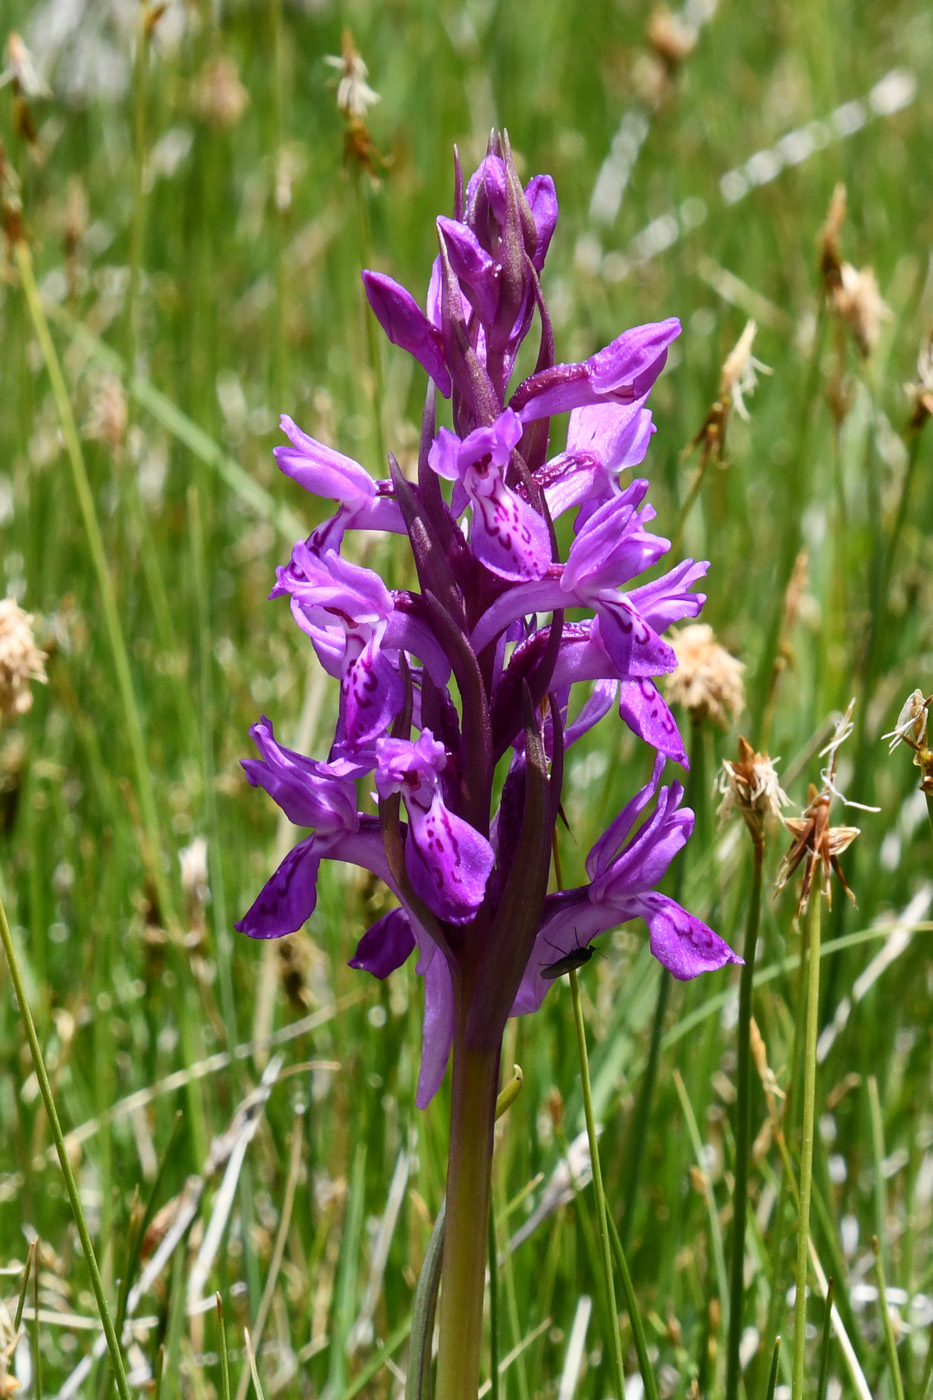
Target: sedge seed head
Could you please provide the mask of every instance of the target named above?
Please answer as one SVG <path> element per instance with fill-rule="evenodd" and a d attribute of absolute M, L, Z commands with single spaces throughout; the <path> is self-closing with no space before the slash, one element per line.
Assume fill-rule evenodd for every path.
<path fill-rule="evenodd" d="M 680 704 L 697 719 L 711 718 L 725 729 L 742 712 L 745 702 L 743 677 L 745 666 L 716 641 L 712 627 L 707 624 L 694 623 L 668 635 L 677 659 L 677 669 L 665 678 L 665 692 L 669 701 Z"/>
<path fill-rule="evenodd" d="M 31 681 L 43 682 L 47 679 L 44 668 L 45 655 L 36 645 L 32 628 L 32 616 L 24 611 L 12 598 L 0 599 L 0 716 L 11 718 L 25 714 L 32 705 Z"/>

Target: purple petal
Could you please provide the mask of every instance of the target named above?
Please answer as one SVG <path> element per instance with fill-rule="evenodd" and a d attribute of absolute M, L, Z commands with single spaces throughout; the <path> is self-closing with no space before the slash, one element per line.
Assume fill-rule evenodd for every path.
<path fill-rule="evenodd" d="M 686 559 L 668 573 L 650 583 L 629 591 L 628 596 L 630 601 L 652 628 L 662 633 L 674 622 L 697 615 L 705 602 L 705 595 L 692 592 L 693 585 L 707 573 L 709 562 Z"/>
<path fill-rule="evenodd" d="M 531 260 L 537 272 L 541 273 L 558 217 L 558 206 L 553 179 L 548 175 L 539 175 L 532 178 L 525 190 L 525 195 L 534 218 L 537 235 L 537 245 Z"/>
<path fill-rule="evenodd" d="M 442 426 L 429 450 L 429 465 L 436 474 L 449 481 L 459 481 L 461 473 L 460 458 L 462 444 L 460 438 L 448 428 Z"/>
<path fill-rule="evenodd" d="M 663 754 L 685 767 L 689 766 L 681 737 L 673 716 L 654 684 L 646 678 L 621 681 L 619 712 L 621 718 L 635 734 Z"/>
<path fill-rule="evenodd" d="M 360 464 L 305 434 L 288 415 L 282 415 L 280 422 L 282 430 L 291 440 L 293 447 L 280 446 L 272 450 L 279 468 L 312 494 L 338 499 L 355 511 L 363 508 L 376 497 L 376 484 Z"/>
<path fill-rule="evenodd" d="M 354 831 L 359 825 L 355 785 L 350 778 L 337 775 L 326 765 L 279 745 L 275 739 L 272 724 L 264 716 L 249 730 L 262 758 L 242 760 L 242 765 L 251 784 L 265 789 L 289 819 L 297 826 L 312 827 L 325 833 Z"/>
<path fill-rule="evenodd" d="M 520 582 L 537 580 L 543 576 L 551 561 L 551 542 L 547 525 L 543 517 L 507 486 L 501 477 L 489 484 L 491 488 L 488 494 L 471 493 L 474 510 L 470 541 L 474 554 L 491 572 L 505 579 Z"/>
<path fill-rule="evenodd" d="M 445 957 L 435 945 L 423 950 L 416 970 L 425 978 L 425 1002 L 421 1067 L 416 1097 L 416 1106 L 422 1109 L 426 1108 L 443 1081 L 452 1045 L 454 1022 L 454 1004 L 452 979 Z"/>
<path fill-rule="evenodd" d="M 650 411 L 643 408 L 644 399 L 627 405 L 605 402 L 576 409 L 571 413 L 568 427 L 566 452 L 571 453 L 593 453 L 608 470 L 614 473 L 640 463 L 646 454 L 654 428 Z"/>
<path fill-rule="evenodd" d="M 466 194 L 466 208 L 468 220 L 473 227 L 482 226 L 490 211 L 500 228 L 504 225 L 507 214 L 507 199 L 506 195 L 507 177 L 505 163 L 499 156 L 490 155 L 483 160 L 468 182 Z"/>
<path fill-rule="evenodd" d="M 277 938 L 297 931 L 313 913 L 316 905 L 316 885 L 321 857 L 319 839 L 312 834 L 292 849 L 266 884 L 258 897 L 246 914 L 235 926 L 238 931 L 259 939 Z"/>
<path fill-rule="evenodd" d="M 657 893 L 652 893 L 640 897 L 638 912 L 649 926 L 651 953 L 679 980 L 689 980 L 704 972 L 715 970 L 729 963 L 743 965 L 743 960 L 712 929 L 690 914 L 671 898 Z"/>
<path fill-rule="evenodd" d="M 404 963 L 415 947 L 415 940 L 408 917 L 403 909 L 394 908 L 374 923 L 360 939 L 355 955 L 347 963 L 352 968 L 366 970 L 379 979 L 384 979 Z"/>
<path fill-rule="evenodd" d="M 383 733 L 398 713 L 404 701 L 404 686 L 395 667 L 382 650 L 376 637 L 372 636 L 368 639 L 357 657 L 347 665 L 342 677 L 342 689 L 347 740 L 353 746 L 361 745 Z"/>
<path fill-rule="evenodd" d="M 346 559 L 330 548 L 320 555 L 300 539 L 294 546 L 290 562 L 286 567 L 277 569 L 277 582 L 269 597 L 291 594 L 305 611 L 308 620 L 318 626 L 329 626 L 337 619 L 349 630 L 358 620 L 370 622 L 387 619 L 393 611 L 394 603 L 391 595 L 380 577 L 373 571 Z"/>
<path fill-rule="evenodd" d="M 600 396 L 611 394 L 622 388 L 633 391 L 631 398 L 640 399 L 646 396 L 665 364 L 669 346 L 682 333 L 678 318 L 670 318 L 659 323 L 650 323 L 625 332 L 588 362 L 590 382 L 595 393 Z"/>
<path fill-rule="evenodd" d="M 407 351 L 423 366 L 445 398 L 451 395 L 451 381 L 445 362 L 441 335 L 420 309 L 409 292 L 384 274 L 364 270 L 362 277 L 367 297 L 372 309 L 389 340 Z"/>
<path fill-rule="evenodd" d="M 409 833 L 406 845 L 406 867 L 415 892 L 439 918 L 455 923 L 467 923 L 482 903 L 488 879 L 494 863 L 494 853 L 489 842 L 467 822 L 449 810 L 437 791 L 427 812 L 409 802 Z"/>
<path fill-rule="evenodd" d="M 439 236 L 443 238 L 451 267 L 463 290 L 474 307 L 481 322 L 487 325 L 494 321 L 499 298 L 500 267 L 481 246 L 473 231 L 466 225 L 442 216 L 436 220 Z"/>
<path fill-rule="evenodd" d="M 655 810 L 628 843 L 613 856 L 611 844 L 602 848 L 600 855 L 601 871 L 591 884 L 591 897 L 594 901 L 615 906 L 619 920 L 630 917 L 625 911 L 631 897 L 644 895 L 661 882 L 675 854 L 683 847 L 693 830 L 694 814 L 689 808 L 678 810 L 684 791 L 678 782 L 660 789 Z M 629 820 L 628 814 L 635 804 L 631 802 L 625 812 L 610 828 L 607 836 L 613 833 L 620 820 Z M 663 765 L 663 756 L 659 756 L 655 766 L 655 775 Z M 590 870 L 590 859 L 601 843 L 596 843 L 588 858 L 586 867 Z M 617 841 L 621 839 L 621 833 L 615 831 Z"/>
<path fill-rule="evenodd" d="M 650 505 L 637 510 L 649 486 L 645 479 L 635 479 L 623 493 L 613 496 L 597 509 L 578 530 L 570 550 L 563 574 L 562 585 L 568 593 L 574 593 L 582 603 L 589 602 L 600 590 L 621 588 L 631 579 L 654 565 L 670 547 L 669 541 L 645 530 L 644 525 L 655 515 Z"/>
<path fill-rule="evenodd" d="M 619 676 L 639 677 L 659 675 L 675 668 L 676 660 L 672 647 L 661 639 L 632 606 L 624 595 L 612 597 L 601 597 L 597 602 L 598 615 L 591 632 L 602 642 Z"/>
<path fill-rule="evenodd" d="M 623 847 L 638 817 L 655 795 L 664 766 L 664 759 L 659 754 L 655 760 L 651 779 L 630 800 L 592 847 L 586 858 L 586 870 L 591 882 L 591 897 L 597 901 L 603 899 L 605 886 L 612 876 L 620 858 L 620 847 L 623 858 L 627 848 Z"/>
<path fill-rule="evenodd" d="M 642 326 L 624 333 L 609 345 L 585 362 L 566 365 L 557 365 L 531 376 L 518 387 L 509 402 L 526 422 L 608 400 L 624 404 L 631 404 L 645 397 L 664 366 L 668 347 L 680 332 L 680 323 L 673 318 L 666 321 Z"/>

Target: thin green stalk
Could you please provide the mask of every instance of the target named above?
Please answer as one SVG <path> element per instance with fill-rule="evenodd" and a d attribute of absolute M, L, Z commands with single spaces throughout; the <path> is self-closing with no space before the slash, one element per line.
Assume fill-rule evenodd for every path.
<path fill-rule="evenodd" d="M 137 793 L 145 835 L 144 857 L 156 890 L 162 916 L 175 928 L 179 924 L 174 911 L 174 900 L 161 857 L 161 842 L 155 795 L 147 757 L 139 708 L 134 691 L 128 653 L 122 630 L 105 549 L 66 384 L 51 337 L 35 279 L 30 249 L 22 239 L 13 246 L 24 294 L 50 379 L 102 604 L 105 625 L 135 771 Z"/>
<path fill-rule="evenodd" d="M 679 554 L 682 537 L 686 522 L 700 494 L 713 453 L 701 449 L 701 459 L 696 469 L 690 487 L 681 507 L 671 535 L 671 547 L 674 554 Z"/>
<path fill-rule="evenodd" d="M 153 1400 L 161 1400 L 162 1388 L 162 1384 L 165 1372 L 166 1350 L 164 1344 L 160 1344 L 158 1351 L 153 1386 Z"/>
<path fill-rule="evenodd" d="M 66 1190 L 73 1213 L 112 1364 L 120 1400 L 131 1400 L 121 1351 L 103 1287 L 101 1276 L 66 1146 L 40 1044 L 27 998 L 18 958 L 2 900 L 0 900 L 0 935 L 30 1048 L 33 1064 L 65 1182 Z"/>
<path fill-rule="evenodd" d="M 612 1380 L 616 1395 L 622 1397 L 625 1392 L 625 1382 L 622 1349 L 614 1284 L 611 1241 L 608 1223 L 608 1211 L 603 1184 L 588 1062 L 585 1027 L 577 973 L 573 968 L 569 975 L 578 1048 L 585 1121 L 590 1151 L 597 1216 L 597 1227 L 604 1278 L 605 1293 L 610 1313 L 607 1339 Z"/>
<path fill-rule="evenodd" d="M 18 1332 L 21 1322 L 32 1268 L 35 1266 L 38 1272 L 38 1240 L 34 1239 L 30 1245 L 24 1267 L 19 1297 L 15 1313 L 13 1331 Z"/>
<path fill-rule="evenodd" d="M 824 1306 L 824 1314 L 819 1367 L 816 1400 L 825 1400 L 828 1381 L 828 1370 L 829 1354 L 832 1331 L 832 1315 L 834 1291 L 834 1280 L 829 1278 Z"/>
<path fill-rule="evenodd" d="M 356 1309 L 356 1291 L 358 1284 L 359 1253 L 364 1224 L 364 1216 L 367 1145 L 365 1137 L 361 1136 L 356 1146 L 350 1171 L 347 1206 L 343 1227 L 339 1262 L 332 1315 L 327 1389 L 331 1395 L 340 1395 L 346 1386 L 347 1341 Z M 261 1344 L 261 1333 L 259 1328 L 255 1329 L 257 1346 Z"/>
<path fill-rule="evenodd" d="M 607 1217 L 614 1250 L 621 1278 L 639 1366 L 647 1400 L 658 1400 L 658 1388 L 648 1352 L 647 1339 L 626 1256 L 618 1233 L 610 1212 Z"/>
<path fill-rule="evenodd" d="M 220 1334 L 220 1358 L 221 1362 L 222 1400 L 231 1400 L 231 1393 L 225 1321 L 221 1294 L 218 1290 L 215 1296 Z"/>
<path fill-rule="evenodd" d="M 751 1141 L 751 1063 L 750 1034 L 753 982 L 761 903 L 764 846 L 763 837 L 753 838 L 753 868 L 743 951 L 745 963 L 741 973 L 737 1035 L 737 1058 L 734 1193 L 730 1302 L 727 1356 L 726 1400 L 736 1400 L 739 1385 L 744 1287 L 744 1269 L 749 1157 Z"/>
<path fill-rule="evenodd" d="M 571 1173 L 576 1217 L 583 1243 L 583 1248 L 590 1273 L 596 1284 L 597 1305 L 604 1318 L 604 1325 L 608 1329 L 611 1315 L 610 1304 L 605 1291 L 604 1271 L 602 1267 L 597 1238 L 587 1205 L 583 1188 L 575 1175 Z M 562 1156 L 569 1163 L 570 1145 L 562 1128 L 557 1135 Z"/>
<path fill-rule="evenodd" d="M 933 837 L 933 795 L 926 793 L 926 800 L 928 816 L 931 833 L 931 837 Z"/>
<path fill-rule="evenodd" d="M 442 1200 L 435 1222 L 415 1289 L 409 1326 L 411 1339 L 406 1376 L 405 1400 L 431 1400 L 431 1353 L 444 1241 L 446 1206 L 446 1200 Z"/>
<path fill-rule="evenodd" d="M 134 1281 L 145 1237 L 156 1212 L 156 1204 L 169 1162 L 174 1162 L 174 1150 L 184 1116 L 180 1110 L 176 1113 L 166 1148 L 159 1162 L 155 1177 L 151 1185 L 147 1201 L 137 1220 L 131 1211 L 125 1260 L 118 1295 L 115 1324 L 118 1335 L 122 1335 L 129 1292 Z"/>
<path fill-rule="evenodd" d="M 873 1236 L 872 1245 L 875 1261 L 875 1268 L 879 1305 L 884 1333 L 889 1367 L 895 1394 L 895 1400 L 905 1400 L 903 1383 L 897 1351 L 897 1347 L 886 1296 L 885 1275 L 878 1236 Z"/>
<path fill-rule="evenodd" d="M 803 1400 L 805 1365 L 806 1290 L 807 1286 L 810 1200 L 811 1196 L 816 1093 L 816 1059 L 819 1012 L 819 976 L 822 894 L 816 887 L 811 893 L 809 905 L 809 943 L 807 965 L 807 986 L 803 1097 L 803 1124 L 800 1157 L 800 1200 L 798 1214 L 792 1400 Z"/>
<path fill-rule="evenodd" d="M 789 1074 L 783 1109 L 783 1118 L 788 1134 L 792 1135 L 797 1109 L 797 1101 L 804 1082 L 805 1045 L 808 983 L 806 974 L 809 967 L 809 922 L 800 930 L 801 950 L 797 964 L 798 976 L 795 990 L 794 1027 L 789 1064 Z"/>
<path fill-rule="evenodd" d="M 886 601 L 894 567 L 899 549 L 901 537 L 908 513 L 911 490 L 918 458 L 921 435 L 919 431 L 915 430 L 909 434 L 908 457 L 901 483 L 901 490 L 895 520 L 890 533 L 885 556 L 882 580 L 882 596 Z"/>
<path fill-rule="evenodd" d="M 766 1400 L 774 1400 L 774 1396 L 776 1387 L 781 1345 L 781 1338 L 779 1335 L 775 1340 L 769 1377 L 766 1395 Z"/>
<path fill-rule="evenodd" d="M 259 1374 L 255 1352 L 248 1328 L 244 1330 L 244 1343 L 249 1365 L 249 1370 L 255 1392 L 258 1400 L 265 1400 L 264 1392 Z"/>
<path fill-rule="evenodd" d="M 880 1254 L 882 1272 L 888 1268 L 886 1241 L 886 1213 L 887 1207 L 885 1185 L 883 1171 L 884 1153 L 883 1125 L 877 1078 L 872 1074 L 868 1078 L 868 1090 L 870 1114 L 873 1178 L 873 1190 L 875 1221 L 875 1236 Z"/>
<path fill-rule="evenodd" d="M 42 1400 L 42 1353 L 40 1335 L 39 1306 L 40 1301 L 39 1286 L 39 1271 L 38 1263 L 33 1275 L 33 1293 L 34 1305 L 33 1310 L 32 1351 L 33 1378 L 32 1391 L 34 1400 Z"/>
<path fill-rule="evenodd" d="M 453 1073 L 446 1218 L 439 1313 L 440 1335 L 437 1369 L 436 1400 L 476 1400 L 479 1383 L 482 1342 L 483 1304 L 487 1246 L 486 1222 L 490 1208 L 492 1151 L 499 1064 L 499 1054 L 466 1045 L 462 1015 L 458 1017 L 453 1049 Z"/>

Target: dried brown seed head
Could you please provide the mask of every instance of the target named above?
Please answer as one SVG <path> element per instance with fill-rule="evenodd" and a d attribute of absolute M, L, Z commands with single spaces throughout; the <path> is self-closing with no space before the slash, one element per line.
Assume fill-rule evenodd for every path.
<path fill-rule="evenodd" d="M 677 658 L 677 669 L 665 678 L 665 692 L 669 701 L 680 704 L 697 719 L 711 718 L 725 728 L 741 713 L 745 703 L 744 685 L 742 679 L 745 666 L 716 642 L 712 626 L 697 622 L 668 635 Z"/>
<path fill-rule="evenodd" d="M 745 395 L 750 396 L 757 385 L 757 372 L 771 374 L 771 369 L 751 355 L 751 349 L 758 326 L 754 320 L 749 320 L 741 336 L 722 367 L 719 391 L 721 399 L 728 396 L 742 420 L 749 421 L 749 416 L 744 400 Z"/>
<path fill-rule="evenodd" d="M 114 376 L 108 376 L 103 380 L 93 398 L 83 429 L 84 436 L 91 440 L 102 442 L 110 451 L 115 453 L 121 450 L 124 443 L 128 418 L 127 396 L 122 382 Z"/>
<path fill-rule="evenodd" d="M 841 263 L 839 284 L 831 291 L 829 305 L 836 315 L 849 326 L 852 331 L 860 354 L 864 359 L 870 355 L 878 340 L 883 322 L 891 320 L 894 315 L 883 299 L 873 270 L 869 267 L 858 269 L 848 263 Z"/>
<path fill-rule="evenodd" d="M 52 92 L 37 65 L 34 57 L 23 41 L 21 35 L 15 31 L 11 31 L 7 38 L 4 54 L 5 69 L 4 78 L 8 75 L 12 78 L 17 91 L 25 97 L 48 99 L 52 97 Z"/>
<path fill-rule="evenodd" d="M 249 104 L 250 95 L 240 80 L 239 69 L 234 60 L 226 55 L 220 55 L 205 62 L 193 85 L 192 96 L 194 110 L 207 124 L 219 130 L 229 130 L 239 122 Z"/>
<path fill-rule="evenodd" d="M 695 48 L 698 36 L 696 28 L 686 23 L 680 16 L 673 14 L 667 6 L 662 4 L 651 13 L 646 30 L 647 41 L 658 57 L 669 71 L 674 72 Z"/>
<path fill-rule="evenodd" d="M 917 380 L 905 387 L 913 409 L 909 426 L 916 432 L 933 414 L 933 327 L 932 325 L 918 353 L 917 368 Z"/>
<path fill-rule="evenodd" d="M 340 76 L 337 88 L 337 108 L 348 122 L 364 122 L 369 107 L 380 101 L 380 96 L 367 84 L 368 71 L 367 66 L 356 48 L 352 33 L 347 29 L 343 31 L 341 56 L 326 56 L 324 62 L 340 71 Z"/>
<path fill-rule="evenodd" d="M 836 764 L 839 749 L 853 731 L 852 715 L 855 704 L 854 698 L 838 722 L 832 740 L 822 751 L 821 756 L 829 755 L 829 761 L 821 775 L 823 786 L 818 790 L 812 783 L 809 789 L 807 806 L 801 817 L 785 819 L 785 824 L 795 839 L 784 857 L 779 868 L 775 889 L 780 893 L 802 861 L 804 873 L 797 909 L 798 916 L 808 905 L 817 869 L 821 871 L 821 886 L 827 905 L 831 906 L 831 873 L 835 872 L 849 898 L 855 903 L 855 896 L 845 880 L 838 858 L 852 843 L 860 832 L 859 828 L 847 826 L 830 827 L 829 820 L 831 803 L 836 797 L 846 805 L 869 811 L 880 810 L 846 800 L 835 785 Z"/>
<path fill-rule="evenodd" d="M 831 293 L 840 282 L 842 262 L 839 241 L 841 230 L 846 217 L 847 207 L 846 189 L 844 184 L 838 183 L 834 189 L 826 219 L 820 234 L 820 275 L 827 293 Z"/>
<path fill-rule="evenodd" d="M 718 786 L 722 798 L 718 810 L 719 819 L 724 822 L 732 812 L 739 812 L 756 843 L 763 842 L 765 828 L 768 823 L 781 820 L 781 807 L 790 805 L 790 800 L 782 789 L 774 764 L 769 756 L 756 753 L 749 742 L 740 736 L 738 743 L 738 758 L 734 761 L 724 760 Z"/>
<path fill-rule="evenodd" d="M 0 599 L 0 716 L 10 718 L 25 714 L 32 705 L 31 682 L 47 680 L 43 664 L 46 657 L 36 646 L 32 628 L 32 616 L 21 609 L 13 598 Z"/>

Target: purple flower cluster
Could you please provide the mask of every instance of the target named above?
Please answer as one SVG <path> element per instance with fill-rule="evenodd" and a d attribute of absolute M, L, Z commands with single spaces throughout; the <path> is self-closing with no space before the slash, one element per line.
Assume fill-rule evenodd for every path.
<path fill-rule="evenodd" d="M 486 1051 L 499 1045 L 507 1017 L 537 1009 L 551 981 L 542 972 L 607 930 L 638 916 L 648 924 L 653 954 L 679 979 L 740 960 L 713 931 L 655 888 L 693 828 L 680 783 L 658 787 L 666 758 L 686 764 L 681 737 L 653 679 L 675 667 L 674 653 L 661 635 L 671 622 L 697 615 L 704 598 L 692 590 L 708 565 L 688 560 L 640 587 L 630 583 L 668 550 L 670 542 L 650 532 L 645 480 L 620 481 L 620 473 L 642 462 L 654 429 L 645 402 L 680 326 L 674 319 L 629 330 L 584 363 L 556 364 L 552 330 L 539 279 L 558 215 L 553 181 L 538 175 L 523 190 L 507 146 L 499 137 L 465 189 L 458 164 L 454 217 L 437 219 L 439 249 L 423 311 L 407 291 L 382 273 L 362 274 L 369 303 L 389 339 L 413 355 L 431 379 L 423 420 L 417 482 L 407 480 L 390 457 L 390 479 L 375 482 L 363 467 L 281 419 L 291 445 L 275 449 L 279 467 L 312 493 L 338 500 L 337 512 L 296 546 L 271 595 L 289 595 L 294 618 L 341 689 L 338 724 L 327 763 L 282 748 L 265 717 L 251 731 L 261 758 L 243 761 L 250 783 L 265 788 L 293 823 L 313 831 L 290 852 L 237 927 L 255 938 L 295 932 L 313 912 L 321 859 L 348 861 L 378 875 L 399 900 L 361 939 L 351 964 L 384 978 L 416 950 L 426 996 L 419 1105 L 426 1105 L 443 1079 L 453 1037 Z M 565 752 L 614 705 L 629 728 L 658 753 L 652 778 L 612 823 L 587 858 L 588 884 L 548 895 L 552 837 L 560 806 Z M 346 531 L 360 529 L 407 534 L 419 588 L 395 590 L 340 552 Z M 506 397 L 519 349 L 536 314 L 541 333 L 535 370 Z M 548 459 L 549 418 L 569 411 L 566 450 Z M 374 779 L 379 816 L 357 810 L 357 781 Z M 567 560 L 560 560 L 554 521 L 575 511 Z M 436 425 L 436 392 L 450 400 L 452 429 Z M 576 683 L 585 686 L 583 704 L 570 705 Z"/>

